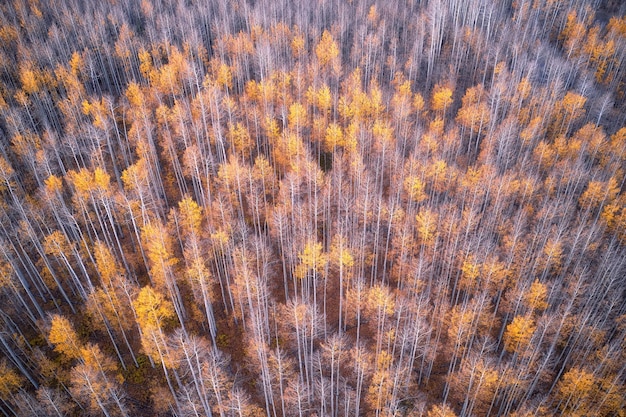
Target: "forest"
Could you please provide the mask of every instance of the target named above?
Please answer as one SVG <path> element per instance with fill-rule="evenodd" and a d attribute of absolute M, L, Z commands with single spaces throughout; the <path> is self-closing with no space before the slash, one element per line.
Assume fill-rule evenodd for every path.
<path fill-rule="evenodd" d="M 626 416 L 626 4 L 614 0 L 38 0 L 8 0 L 0 3 L 0 416 L 319 417 Z"/>

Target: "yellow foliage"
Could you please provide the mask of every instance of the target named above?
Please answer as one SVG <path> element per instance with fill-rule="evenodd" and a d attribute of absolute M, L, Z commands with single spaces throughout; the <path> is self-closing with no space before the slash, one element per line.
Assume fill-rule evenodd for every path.
<path fill-rule="evenodd" d="M 385 110 L 382 97 L 382 92 L 380 88 L 376 82 L 372 82 L 370 86 L 369 100 L 367 104 L 368 116 L 370 118 L 377 118 L 382 115 Z"/>
<path fill-rule="evenodd" d="M 603 209 L 602 214 L 601 212 L 601 217 L 609 228 L 612 229 L 614 228 L 616 219 L 619 215 L 622 210 L 621 206 L 617 204 L 607 204 Z"/>
<path fill-rule="evenodd" d="M 377 21 L 379 17 L 379 14 L 378 14 L 376 5 L 372 5 L 369 10 L 367 19 L 371 24 L 375 24 Z"/>
<path fill-rule="evenodd" d="M 118 287 L 125 284 L 122 277 L 116 277 L 107 290 L 101 288 L 97 288 L 90 293 L 86 305 L 87 310 L 93 319 L 92 323 L 96 329 L 103 331 L 114 323 L 119 326 L 124 330 L 132 330 L 135 321 L 127 319 L 133 314 L 127 301 L 125 293 L 118 295 L 116 291 L 122 289 Z M 104 322 L 108 319 L 108 323 Z"/>
<path fill-rule="evenodd" d="M 92 190 L 94 185 L 93 179 L 93 175 L 87 168 L 82 168 L 78 171 L 74 171 L 72 170 L 68 171 L 66 178 L 73 185 L 74 189 L 75 195 L 79 197 L 80 199 L 85 200 L 89 198 L 91 190 Z"/>
<path fill-rule="evenodd" d="M 130 103 L 132 107 L 138 108 L 142 107 L 145 101 L 143 93 L 139 85 L 135 82 L 131 82 L 128 86 L 126 92 L 126 96 Z"/>
<path fill-rule="evenodd" d="M 113 279 L 121 273 L 115 258 L 105 243 L 98 241 L 94 246 L 94 253 L 96 260 L 96 265 L 104 286 L 110 286 Z"/>
<path fill-rule="evenodd" d="M 20 89 L 14 95 L 14 97 L 18 103 L 22 106 L 26 107 L 29 103 L 29 99 L 25 92 L 24 91 Z"/>
<path fill-rule="evenodd" d="M 546 170 L 550 168 L 556 161 L 556 152 L 553 146 L 548 143 L 541 141 L 537 145 L 533 151 L 533 156 L 542 169 Z"/>
<path fill-rule="evenodd" d="M 232 58 L 236 58 L 239 56 L 243 56 L 248 55 L 254 53 L 254 43 L 252 39 L 250 34 L 242 31 L 239 31 L 236 36 L 227 35 L 226 43 L 227 43 L 226 47 L 229 55 Z"/>
<path fill-rule="evenodd" d="M 490 119 L 489 107 L 487 106 L 484 89 L 482 85 L 478 85 L 468 89 L 462 100 L 462 105 L 457 114 L 456 120 L 463 126 L 476 133 L 484 126 L 489 123 Z"/>
<path fill-rule="evenodd" d="M 254 102 L 261 102 L 261 90 L 259 84 L 254 80 L 250 80 L 246 82 L 244 89 L 244 94 L 247 99 Z M 207 77 L 203 83 L 203 85 L 210 85 L 210 79 Z"/>
<path fill-rule="evenodd" d="M 148 185 L 148 176 L 147 165 L 145 159 L 141 158 L 135 163 L 122 172 L 122 179 L 124 186 L 127 190 L 132 190 L 137 192 L 141 192 L 141 188 Z"/>
<path fill-rule="evenodd" d="M 561 240 L 556 239 L 551 239 L 546 242 L 543 248 L 543 256 L 540 261 L 541 264 L 545 262 L 544 266 L 547 267 L 549 266 L 553 268 L 558 270 L 561 264 L 563 253 L 563 249 Z"/>
<path fill-rule="evenodd" d="M 438 214 L 426 208 L 420 210 L 416 217 L 418 235 L 424 244 L 429 245 L 433 242 L 436 233 L 438 221 Z"/>
<path fill-rule="evenodd" d="M 535 279 L 530 288 L 524 295 L 524 301 L 527 305 L 527 306 L 533 310 L 544 310 L 548 307 L 547 298 L 547 286 Z"/>
<path fill-rule="evenodd" d="M 18 38 L 18 34 L 17 29 L 10 25 L 3 24 L 0 28 L 0 39 L 5 45 L 9 45 L 12 42 L 16 41 Z"/>
<path fill-rule="evenodd" d="M 271 194 L 275 191 L 277 178 L 274 173 L 274 168 L 270 163 L 264 155 L 260 155 L 255 159 L 252 173 L 253 179 L 261 184 L 263 189 L 266 194 Z"/>
<path fill-rule="evenodd" d="M 424 109 L 425 103 L 425 102 L 421 94 L 417 93 L 415 93 L 412 104 L 414 109 L 416 112 L 420 112 Z"/>
<path fill-rule="evenodd" d="M 93 182 L 96 188 L 103 192 L 109 191 L 110 181 L 110 175 L 105 171 L 98 166 L 93 173 Z"/>
<path fill-rule="evenodd" d="M 426 178 L 429 182 L 433 190 L 437 192 L 442 192 L 446 191 L 446 187 L 453 183 L 454 174 L 448 167 L 447 163 L 442 159 L 437 159 L 428 164 L 426 172 Z"/>
<path fill-rule="evenodd" d="M 478 283 L 478 279 L 480 276 L 480 265 L 473 259 L 466 259 L 463 263 L 461 267 L 461 277 L 459 281 L 459 286 L 462 290 L 466 291 L 475 289 Z"/>
<path fill-rule="evenodd" d="M 278 141 L 274 145 L 272 154 L 275 166 L 284 171 L 297 169 L 298 161 L 301 156 L 305 155 L 306 149 L 301 137 L 297 133 L 283 132 Z"/>
<path fill-rule="evenodd" d="M 227 245 L 229 241 L 229 234 L 226 230 L 219 228 L 221 229 L 219 229 L 213 233 L 211 233 L 211 241 L 212 239 L 214 245 L 221 247 Z"/>
<path fill-rule="evenodd" d="M 70 359 L 78 359 L 81 355 L 81 344 L 79 338 L 72 325 L 65 317 L 55 314 L 51 317 L 51 325 L 48 336 L 48 340 L 55 346 L 55 350 Z"/>
<path fill-rule="evenodd" d="M 201 231 L 200 227 L 202 219 L 202 209 L 190 196 L 186 196 L 178 203 L 179 215 L 179 223 L 183 229 L 183 232 L 187 235 L 195 234 L 199 236 Z"/>
<path fill-rule="evenodd" d="M 359 125 L 357 121 L 352 121 L 345 130 L 344 139 L 344 148 L 347 152 L 352 153 L 357 152 L 358 142 L 357 136 L 359 131 Z"/>
<path fill-rule="evenodd" d="M 62 180 L 58 177 L 54 175 L 50 175 L 44 182 L 46 189 L 49 193 L 57 193 L 61 191 L 63 187 Z"/>
<path fill-rule="evenodd" d="M 25 67 L 20 70 L 20 79 L 22 86 L 23 91 L 29 94 L 33 94 L 39 91 L 41 87 L 41 84 L 37 72 L 29 67 Z"/>
<path fill-rule="evenodd" d="M 354 259 L 350 251 L 346 248 L 346 244 L 344 236 L 338 236 L 332 246 L 330 255 L 336 264 L 349 268 L 354 265 Z"/>
<path fill-rule="evenodd" d="M 18 374 L 12 369 L 8 365 L 6 359 L 3 358 L 0 362 L 0 397 L 4 399 L 9 398 L 10 394 L 18 390 L 22 383 L 22 381 Z"/>
<path fill-rule="evenodd" d="M 449 313 L 449 319 L 445 322 L 449 323 L 447 330 L 448 337 L 459 344 L 470 336 L 472 331 L 471 326 L 475 318 L 474 312 L 468 308 L 463 308 L 459 305 L 455 305 Z"/>
<path fill-rule="evenodd" d="M 583 107 L 587 101 L 586 97 L 577 94 L 570 91 L 564 97 L 561 105 L 563 109 L 568 115 L 574 119 L 576 119 L 581 116 L 586 112 Z"/>
<path fill-rule="evenodd" d="M 438 85 L 435 86 L 433 95 L 431 101 L 431 106 L 432 110 L 436 111 L 440 111 L 445 113 L 446 108 L 449 107 L 452 102 L 452 90 L 447 87 Z"/>
<path fill-rule="evenodd" d="M 88 115 L 90 114 L 92 110 L 92 106 L 91 105 L 87 100 L 83 100 L 81 110 L 82 108 L 82 112 L 84 115 Z"/>
<path fill-rule="evenodd" d="M 376 358 L 377 369 L 387 370 L 391 365 L 392 365 L 394 357 L 387 351 L 382 349 Z"/>
<path fill-rule="evenodd" d="M 412 100 L 411 83 L 408 79 L 404 81 L 396 84 L 396 90 L 391 102 L 395 114 L 395 118 L 401 120 L 409 116 L 413 109 L 412 104 Z"/>
<path fill-rule="evenodd" d="M 610 145 L 611 153 L 620 160 L 622 161 L 626 160 L 626 127 L 623 127 L 611 136 Z"/>
<path fill-rule="evenodd" d="M 0 260 L 0 290 L 8 286 L 13 286 L 13 279 L 14 271 L 12 267 L 9 263 Z"/>
<path fill-rule="evenodd" d="M 114 361 L 109 357 L 104 354 L 101 350 L 98 345 L 92 343 L 88 343 L 85 347 L 80 349 L 80 357 L 83 363 L 91 368 L 100 370 L 102 372 L 106 372 L 117 371 L 117 367 Z"/>
<path fill-rule="evenodd" d="M 332 98 L 331 94 L 330 89 L 327 85 L 323 85 L 320 89 L 315 92 L 315 105 L 322 111 L 330 111 L 332 103 Z"/>
<path fill-rule="evenodd" d="M 340 126 L 334 123 L 330 123 L 327 128 L 324 140 L 324 149 L 329 152 L 333 152 L 336 147 L 344 145 L 344 141 L 343 134 L 342 130 Z"/>
<path fill-rule="evenodd" d="M 294 127 L 298 132 L 302 127 L 306 126 L 307 116 L 306 108 L 299 102 L 296 102 L 289 106 L 289 114 L 288 116 L 289 126 Z"/>
<path fill-rule="evenodd" d="M 564 413 L 577 410 L 580 414 L 578 415 L 583 415 L 589 404 L 587 403 L 596 384 L 596 379 L 591 373 L 579 368 L 572 368 L 562 376 L 556 387 L 557 391 L 557 398 L 560 400 L 559 407 Z"/>
<path fill-rule="evenodd" d="M 532 87 L 528 76 L 522 78 L 519 83 L 517 87 L 517 93 L 519 96 L 521 100 L 525 100 L 529 95 L 531 91 Z"/>
<path fill-rule="evenodd" d="M 578 47 L 582 42 L 587 32 L 584 22 L 578 20 L 576 11 L 574 10 L 568 14 L 566 24 L 563 30 L 559 35 L 558 39 L 562 41 L 565 49 L 568 54 L 578 55 L 579 47 Z"/>
<path fill-rule="evenodd" d="M 76 51 L 74 51 L 71 58 L 69 63 L 72 73 L 75 77 L 79 76 L 79 75 L 81 71 L 84 67 L 85 65 L 83 57 Z"/>
<path fill-rule="evenodd" d="M 533 318 L 521 316 L 516 316 L 510 324 L 506 328 L 504 339 L 505 349 L 509 352 L 515 352 L 522 353 L 529 343 L 536 328 Z"/>
<path fill-rule="evenodd" d="M 321 38 L 315 49 L 316 55 L 320 64 L 323 68 L 330 66 L 336 71 L 338 70 L 340 64 L 338 60 L 339 52 L 339 48 L 337 44 L 330 33 L 326 29 L 323 33 Z"/>
<path fill-rule="evenodd" d="M 137 318 L 138 323 L 143 330 L 151 328 L 159 330 L 162 326 L 164 321 L 174 319 L 175 315 L 173 304 L 164 298 L 160 293 L 155 291 L 151 287 L 147 286 L 142 288 L 133 303 Z"/>
<path fill-rule="evenodd" d="M 281 133 L 276 119 L 271 118 L 267 117 L 263 125 L 264 129 L 265 129 L 265 133 L 269 140 L 271 144 L 275 144 L 280 137 Z"/>
<path fill-rule="evenodd" d="M 152 81 L 155 77 L 155 72 L 152 61 L 152 57 L 149 52 L 142 48 L 138 53 L 138 57 L 140 61 L 140 71 L 146 80 Z"/>
<path fill-rule="evenodd" d="M 70 251 L 71 247 L 66 237 L 63 233 L 56 229 L 55 231 L 45 237 L 43 242 L 44 250 L 48 255 L 57 256 L 67 255 Z"/>
<path fill-rule="evenodd" d="M 427 199 L 427 196 L 424 190 L 425 186 L 423 182 L 416 176 L 406 176 L 403 183 L 404 189 L 407 194 L 412 201 L 419 203 Z"/>
<path fill-rule="evenodd" d="M 207 285 L 207 280 L 210 276 L 210 273 L 204 262 L 202 258 L 196 258 L 191 261 L 190 266 L 186 269 L 186 273 L 191 282 L 197 282 L 202 284 L 200 285 Z"/>
<path fill-rule="evenodd" d="M 378 412 L 383 410 L 389 397 L 390 397 L 393 386 L 393 382 L 388 371 L 384 370 L 379 370 L 373 373 L 372 379 L 369 385 L 366 397 L 366 402 L 372 410 L 376 410 L 378 415 Z M 389 415 L 383 412 L 382 415 Z"/>
<path fill-rule="evenodd" d="M 428 412 L 426 416 L 427 417 L 457 417 L 453 410 L 447 404 L 444 404 L 440 405 L 434 405 Z"/>
<path fill-rule="evenodd" d="M 308 271 L 313 270 L 317 272 L 322 272 L 327 261 L 327 257 L 323 252 L 323 247 L 321 243 L 315 242 L 308 242 L 305 246 L 303 250 L 298 256 L 302 266 L 298 271 L 297 276 L 302 279 Z"/>
<path fill-rule="evenodd" d="M 597 181 L 590 181 L 585 191 L 579 199 L 579 204 L 581 208 L 586 209 L 588 208 L 592 210 L 600 206 L 611 203 L 616 197 L 619 192 L 619 189 L 616 178 L 612 177 L 607 182 Z"/>
<path fill-rule="evenodd" d="M 228 89 L 232 88 L 232 72 L 230 68 L 226 63 L 220 62 L 215 70 L 215 74 L 214 75 L 217 85 L 221 87 L 228 88 Z"/>
<path fill-rule="evenodd" d="M 177 259 L 173 255 L 172 244 L 171 239 L 164 226 L 156 221 L 145 225 L 141 229 L 141 236 L 143 245 L 147 256 L 150 261 L 150 272 L 155 284 L 159 288 L 164 288 L 171 272 L 171 267 L 177 263 Z"/>
<path fill-rule="evenodd" d="M 487 415 L 489 407 L 497 393 L 499 387 L 502 383 L 502 379 L 498 372 L 493 365 L 482 356 L 471 356 L 463 360 L 459 372 L 451 374 L 449 378 L 451 385 L 451 398 L 460 402 L 466 397 L 472 399 L 472 410 L 471 415 Z"/>
<path fill-rule="evenodd" d="M 378 151 L 381 151 L 385 149 L 392 147 L 395 141 L 394 133 L 393 129 L 387 121 L 383 121 L 377 118 L 372 128 L 372 132 L 376 141 L 375 145 Z"/>
<path fill-rule="evenodd" d="M 301 35 L 294 35 L 294 36 L 291 42 L 291 48 L 293 56 L 297 58 L 298 57 L 302 55 L 305 51 L 305 40 L 303 36 Z"/>
<path fill-rule="evenodd" d="M 367 300 L 367 308 L 370 310 L 376 311 L 380 313 L 384 313 L 385 315 L 390 316 L 394 314 L 395 308 L 395 301 L 393 296 L 390 292 L 388 287 L 383 285 L 375 285 L 369 289 Z"/>

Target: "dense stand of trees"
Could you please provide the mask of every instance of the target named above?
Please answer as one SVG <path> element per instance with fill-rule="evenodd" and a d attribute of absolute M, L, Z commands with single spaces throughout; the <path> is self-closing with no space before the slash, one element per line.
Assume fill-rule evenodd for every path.
<path fill-rule="evenodd" d="M 626 406 L 626 9 L 617 2 L 596 0 L 304 1 L 297 5 L 282 1 L 64 1 L 15 0 L 0 4 L 0 412 L 6 416 L 138 415 L 203 416 L 623 416 Z"/>

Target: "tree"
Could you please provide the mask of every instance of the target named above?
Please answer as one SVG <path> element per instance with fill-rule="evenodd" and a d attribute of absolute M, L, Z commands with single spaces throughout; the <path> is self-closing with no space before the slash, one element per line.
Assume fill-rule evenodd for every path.
<path fill-rule="evenodd" d="M 403 185 L 404 189 L 410 199 L 416 203 L 419 203 L 427 199 L 427 195 L 425 191 L 425 183 L 416 176 L 408 176 L 404 178 Z"/>
<path fill-rule="evenodd" d="M 163 329 L 167 323 L 175 318 L 175 315 L 172 303 L 167 300 L 159 293 L 146 286 L 141 289 L 133 303 L 134 310 L 137 318 L 137 322 L 142 332 L 142 343 L 145 351 L 151 358 L 159 363 L 163 363 L 166 359 L 164 350 L 165 344 Z"/>
<path fill-rule="evenodd" d="M 213 291 L 211 287 L 211 275 L 207 267 L 201 258 L 194 258 L 191 262 L 186 272 L 187 277 L 195 289 L 198 284 L 199 286 L 199 291 L 194 292 L 196 299 L 204 305 L 207 318 L 211 334 L 214 338 L 216 332 L 212 304 L 214 298 Z"/>
<path fill-rule="evenodd" d="M 524 293 L 524 301 L 531 310 L 538 312 L 544 310 L 548 307 L 547 298 L 547 288 L 546 284 L 542 283 L 537 279 L 534 280 L 527 292 Z"/>
<path fill-rule="evenodd" d="M 377 285 L 370 288 L 367 295 L 367 302 L 365 306 L 365 310 L 372 323 L 372 327 L 376 325 L 376 354 L 378 355 L 382 348 L 383 338 L 385 334 L 386 326 L 386 319 L 392 316 L 395 311 L 395 298 L 387 286 L 381 285 Z"/>
<path fill-rule="evenodd" d="M 118 415 L 125 417 L 129 415 L 123 401 L 124 394 L 119 383 L 123 382 L 120 375 L 116 378 L 115 373 L 116 367 L 111 359 L 105 356 L 96 345 L 89 344 L 83 349 L 81 349 L 81 362 L 73 368 L 71 372 L 71 385 L 70 389 L 74 397 L 85 404 L 91 412 L 100 413 L 107 417 Z M 114 411 L 109 408 L 113 406 L 115 407 Z"/>
<path fill-rule="evenodd" d="M 251 398 L 246 392 L 239 388 L 235 388 L 231 393 L 229 397 L 229 404 L 228 408 L 235 416 L 242 417 L 253 417 L 257 416 L 262 415 L 264 411 L 257 405 L 253 402 Z"/>
<path fill-rule="evenodd" d="M 392 384 L 390 368 L 392 364 L 392 358 L 387 351 L 383 350 L 377 355 L 376 362 L 376 368 L 371 379 L 365 400 L 371 410 L 373 410 L 376 416 L 383 414 L 391 414 L 388 405 L 391 398 Z"/>
<path fill-rule="evenodd" d="M 10 368 L 5 358 L 0 361 L 0 395 L 3 402 L 10 397 L 11 394 L 21 387 L 22 383 L 22 380 L 14 370 Z"/>
<path fill-rule="evenodd" d="M 317 274 L 324 272 L 327 260 L 327 256 L 322 252 L 323 248 L 321 243 L 312 241 L 307 242 L 302 251 L 298 256 L 300 262 L 297 266 L 295 272 L 295 276 L 301 279 L 301 293 L 305 300 L 309 299 L 311 285 L 312 287 L 314 300 L 316 300 L 316 290 Z M 309 274 L 311 274 L 311 281 L 309 284 Z"/>
<path fill-rule="evenodd" d="M 549 134 L 553 137 L 563 134 L 567 134 L 570 130 L 572 124 L 582 118 L 585 113 L 584 105 L 586 104 L 587 98 L 582 95 L 570 91 L 565 94 L 562 100 L 555 105 L 551 123 L 548 129 Z"/>
<path fill-rule="evenodd" d="M 339 48 L 332 36 L 327 30 L 324 30 L 320 40 L 315 49 L 316 56 L 322 69 L 332 69 L 333 72 L 338 75 L 341 70 L 341 63 L 339 55 L 340 53 Z"/>
<path fill-rule="evenodd" d="M 476 151 L 478 148 L 478 142 L 486 127 L 490 122 L 490 110 L 487 103 L 486 94 L 482 84 L 467 89 L 465 94 L 462 99 L 462 105 L 457 113 L 456 120 L 463 128 L 468 130 L 470 135 L 470 145 L 476 137 L 476 144 L 474 148 Z"/>
<path fill-rule="evenodd" d="M 585 209 L 594 210 L 599 207 L 600 209 L 606 204 L 610 204 L 616 197 L 619 192 L 619 190 L 616 179 L 613 177 L 606 182 L 600 181 L 590 181 L 588 184 L 586 189 L 580 197 L 578 201 L 580 206 Z"/>
<path fill-rule="evenodd" d="M 206 415 L 212 415 L 212 411 L 217 413 L 221 416 L 226 416 L 226 402 L 232 387 L 232 383 L 225 370 L 229 360 L 226 356 L 216 349 L 212 349 L 206 340 L 186 333 L 179 328 L 171 337 L 172 343 L 172 348 L 180 359 L 180 366 L 183 374 L 192 386 L 192 394 L 199 402 Z"/>
<path fill-rule="evenodd" d="M 596 383 L 596 379 L 592 374 L 581 368 L 572 368 L 563 374 L 556 387 L 556 399 L 558 402 L 558 407 L 561 412 L 573 415 L 585 415 L 590 407 L 589 401 Z"/>
<path fill-rule="evenodd" d="M 500 384 L 501 376 L 490 361 L 490 360 L 475 354 L 463 360 L 458 372 L 454 373 L 449 376 L 453 388 L 451 391 L 453 398 L 462 403 L 461 415 L 470 414 L 483 414 L 487 413 L 490 405 L 496 398 Z"/>
<path fill-rule="evenodd" d="M 340 146 L 345 146 L 344 135 L 340 126 L 334 123 L 332 123 L 327 126 L 325 137 L 324 135 L 324 150 L 328 152 L 334 152 L 335 149 Z"/>
<path fill-rule="evenodd" d="M 42 386 L 37 391 L 37 398 L 39 403 L 48 414 L 48 415 L 53 416 L 60 417 L 71 413 L 76 405 L 73 401 L 69 401 L 67 394 L 62 391 Z"/>
<path fill-rule="evenodd" d="M 63 232 L 56 230 L 45 237 L 43 244 L 46 254 L 50 255 L 62 261 L 62 265 L 66 268 L 70 276 L 71 290 L 85 301 L 89 292 L 93 289 L 93 285 L 87 273 L 81 256 L 77 251 L 76 247 Z M 72 257 L 78 260 L 79 270 L 83 276 L 81 280 L 72 262 Z"/>
<path fill-rule="evenodd" d="M 143 226 L 141 230 L 143 245 L 147 256 L 150 262 L 150 274 L 152 281 L 157 289 L 162 292 L 167 293 L 172 301 L 178 317 L 184 328 L 184 320 L 186 316 L 186 312 L 178 284 L 172 268 L 178 263 L 178 259 L 173 255 L 173 247 L 171 239 L 166 231 L 165 227 L 158 221 L 154 221 Z"/>
<path fill-rule="evenodd" d="M 352 268 L 354 265 L 354 258 L 348 248 L 343 236 L 339 235 L 331 248 L 331 252 L 329 255 L 329 261 L 337 265 L 339 269 L 339 300 L 338 323 L 339 333 L 341 334 L 344 330 L 343 309 L 344 295 L 346 284 L 346 278 L 351 279 L 352 277 Z M 326 285 L 325 283 L 324 306 L 326 306 Z"/>
<path fill-rule="evenodd" d="M 79 358 L 81 354 L 81 348 L 82 344 L 79 339 L 78 335 L 75 331 L 73 326 L 67 318 L 57 314 L 53 314 L 51 317 L 50 328 L 48 335 L 48 339 L 54 346 L 56 351 L 64 355 L 67 359 L 71 360 Z"/>
<path fill-rule="evenodd" d="M 436 112 L 445 115 L 446 109 L 451 105 L 453 101 L 452 94 L 452 89 L 446 86 L 441 85 L 437 85 L 434 89 L 431 101 L 431 109 Z"/>
<path fill-rule="evenodd" d="M 238 123 L 234 125 L 231 124 L 228 131 L 228 135 L 230 142 L 234 148 L 235 152 L 243 157 L 249 157 L 251 151 L 253 146 L 253 142 L 251 138 L 247 128 L 240 123 Z"/>
<path fill-rule="evenodd" d="M 432 247 L 437 234 L 437 229 L 438 215 L 429 208 L 422 208 L 416 216 L 417 229 L 419 238 L 423 245 L 427 247 Z"/>
<path fill-rule="evenodd" d="M 505 348 L 508 352 L 523 353 L 525 349 L 529 346 L 532 336 L 536 329 L 536 328 L 533 318 L 521 316 L 515 316 L 511 323 L 507 325 L 504 337 Z"/>
<path fill-rule="evenodd" d="M 95 289 L 89 296 L 87 303 L 87 309 L 92 314 L 95 324 L 101 326 L 101 330 L 106 330 L 109 335 L 123 367 L 126 369 L 126 365 L 114 339 L 113 334 L 121 336 L 136 366 L 138 366 L 134 351 L 129 339 L 129 334 L 136 324 L 131 320 L 124 319 L 133 315 L 132 298 L 137 290 L 134 284 L 130 283 L 124 275 L 115 258 L 104 242 L 96 242 L 94 249 L 94 255 L 96 262 L 96 267 L 101 279 L 101 286 Z"/>
<path fill-rule="evenodd" d="M 434 405 L 428 412 L 426 416 L 429 417 L 455 417 L 457 416 L 451 408 L 446 404 L 441 404 L 443 405 Z"/>
<path fill-rule="evenodd" d="M 299 133 L 303 128 L 307 126 L 307 113 L 306 109 L 300 102 L 295 102 L 289 106 L 289 114 L 288 116 L 289 126 L 294 129 L 295 132 Z"/>
<path fill-rule="evenodd" d="M 150 174 L 148 170 L 148 163 L 145 159 L 141 158 L 122 172 L 121 176 L 126 192 L 130 194 L 127 198 L 132 196 L 139 201 L 139 208 L 141 212 L 141 224 L 144 225 L 148 223 L 150 219 L 160 212 L 160 205 L 155 198 L 150 187 Z"/>

